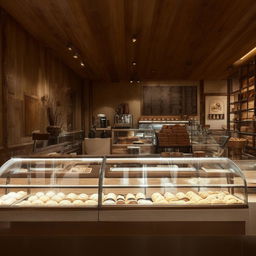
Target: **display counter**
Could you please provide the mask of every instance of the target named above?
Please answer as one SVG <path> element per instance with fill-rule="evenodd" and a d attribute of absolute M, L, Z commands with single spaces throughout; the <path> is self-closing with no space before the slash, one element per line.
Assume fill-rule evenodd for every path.
<path fill-rule="evenodd" d="M 111 149 L 112 154 L 150 154 L 154 153 L 155 135 L 155 134 L 154 130 L 150 129 L 112 129 L 112 151 Z"/>
<path fill-rule="evenodd" d="M 96 227 L 105 223 L 112 223 L 115 227 L 119 227 L 128 222 L 135 226 L 139 223 L 166 223 L 166 225 L 180 225 L 187 233 L 190 228 L 197 226 L 217 225 L 220 232 L 232 233 L 234 225 L 242 235 L 245 231 L 245 224 L 248 219 L 248 199 L 246 182 L 241 171 L 231 160 L 224 158 L 199 158 L 111 157 L 35 158 L 14 158 L 6 162 L 0 169 L 1 194 L 0 201 L 0 222 L 90 222 L 95 223 Z"/>

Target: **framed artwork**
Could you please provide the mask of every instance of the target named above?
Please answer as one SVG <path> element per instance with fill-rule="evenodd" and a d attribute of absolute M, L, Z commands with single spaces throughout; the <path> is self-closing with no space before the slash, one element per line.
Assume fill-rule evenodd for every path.
<path fill-rule="evenodd" d="M 225 119 L 225 115 L 224 102 L 221 100 L 213 99 L 215 100 L 211 100 L 209 104 L 209 110 L 208 119 L 211 120 L 223 120 Z"/>

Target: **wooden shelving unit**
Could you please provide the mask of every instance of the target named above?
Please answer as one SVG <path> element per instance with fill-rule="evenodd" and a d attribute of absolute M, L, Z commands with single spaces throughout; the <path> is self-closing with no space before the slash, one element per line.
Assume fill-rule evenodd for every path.
<path fill-rule="evenodd" d="M 256 154 L 256 94 L 256 57 L 255 57 L 249 61 L 245 64 L 239 67 L 229 80 L 228 87 L 228 129 L 231 135 L 237 135 L 238 137 L 242 137 L 248 139 L 247 150 L 250 153 Z"/>

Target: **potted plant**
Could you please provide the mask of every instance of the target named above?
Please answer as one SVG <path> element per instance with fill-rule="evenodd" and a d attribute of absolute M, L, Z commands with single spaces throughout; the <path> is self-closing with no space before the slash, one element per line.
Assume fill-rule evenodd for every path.
<path fill-rule="evenodd" d="M 47 97 L 46 96 L 44 100 L 46 104 L 47 117 L 49 125 L 48 125 L 46 129 L 49 134 L 55 137 L 59 136 L 59 135 L 61 132 L 63 124 L 62 119 L 62 115 L 60 106 L 60 102 L 55 100 L 55 99 Z"/>

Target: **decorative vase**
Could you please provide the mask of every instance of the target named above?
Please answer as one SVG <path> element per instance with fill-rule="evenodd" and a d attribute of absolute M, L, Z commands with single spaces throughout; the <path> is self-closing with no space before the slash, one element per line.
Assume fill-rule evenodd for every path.
<path fill-rule="evenodd" d="M 48 126 L 46 129 L 49 134 L 55 137 L 59 136 L 59 135 L 61 132 L 61 127 L 59 126 Z"/>

